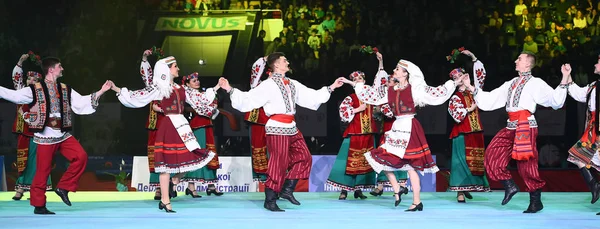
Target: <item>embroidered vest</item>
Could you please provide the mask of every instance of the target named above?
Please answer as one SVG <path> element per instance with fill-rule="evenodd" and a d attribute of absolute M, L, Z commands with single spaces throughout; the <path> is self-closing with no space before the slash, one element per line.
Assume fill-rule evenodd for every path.
<path fill-rule="evenodd" d="M 394 90 L 394 87 L 392 86 L 388 88 L 388 103 L 394 115 L 395 116 L 399 116 L 405 114 L 415 114 L 416 110 L 412 96 L 412 89 L 410 84 L 406 88 L 398 90 Z"/>
<path fill-rule="evenodd" d="M 160 102 L 158 101 L 154 101 L 149 104 L 149 113 L 148 118 L 146 124 L 146 128 L 149 130 L 154 130 L 158 129 L 160 117 L 165 115 L 163 115 L 158 113 L 159 112 L 154 111 L 153 106 L 155 104 L 160 106 Z"/>
<path fill-rule="evenodd" d="M 71 88 L 67 85 L 62 83 L 58 84 L 60 88 L 56 88 L 58 98 L 50 98 L 50 97 L 46 83 L 35 83 L 34 85 L 30 85 L 33 95 L 33 101 L 30 105 L 30 111 L 25 116 L 25 120 L 28 124 L 31 132 L 41 132 L 48 124 L 50 112 L 50 104 L 52 99 L 58 100 L 61 117 L 61 122 L 60 126 L 62 131 L 65 132 L 71 130 L 72 126 L 71 101 Z"/>
<path fill-rule="evenodd" d="M 254 124 L 265 125 L 269 118 L 266 115 L 263 108 L 261 107 L 262 108 L 255 109 L 249 112 L 246 112 L 245 115 L 244 120 L 247 122 Z"/>
<path fill-rule="evenodd" d="M 348 135 L 352 135 L 369 134 L 378 133 L 376 120 L 373 117 L 373 106 L 367 104 L 367 108 L 363 111 L 355 114 L 352 120 L 348 125 L 348 126 L 344 132 L 344 139 Z M 357 107 L 361 105 L 361 103 L 356 94 L 351 94 L 352 102 L 351 107 Z"/>
<path fill-rule="evenodd" d="M 459 123 L 455 123 L 453 127 L 450 135 L 450 139 L 451 139 L 457 136 L 461 133 L 467 133 L 478 132 L 483 130 L 480 120 L 479 116 L 478 109 L 477 109 L 472 112 L 468 113 L 466 117 Z M 461 100 L 465 108 L 471 107 L 471 105 L 475 102 L 471 93 L 465 92 L 461 92 L 457 91 L 455 93 Z"/>
<path fill-rule="evenodd" d="M 589 85 L 588 90 L 586 97 L 586 105 L 588 105 L 592 95 L 592 91 L 596 88 L 596 98 L 595 104 L 591 105 L 596 107 L 595 108 L 595 114 L 592 113 L 588 107 L 587 112 L 588 114 L 587 121 L 593 120 L 593 123 L 589 123 L 594 125 L 593 128 L 592 132 L 588 133 L 591 135 L 596 135 L 596 136 L 600 134 L 600 130 L 599 123 L 600 118 L 598 116 L 600 113 L 599 106 L 600 108 L 600 94 L 597 88 L 598 82 L 600 81 L 596 81 L 592 83 Z M 595 115 L 597 117 L 592 118 L 591 115 Z M 591 140 L 595 142 L 595 137 Z"/>
<path fill-rule="evenodd" d="M 12 129 L 12 132 L 16 134 L 23 134 L 23 135 L 32 137 L 33 135 L 24 119 L 22 114 L 18 114 L 20 109 L 24 114 L 30 111 L 29 106 L 30 105 L 24 104 L 22 105 L 17 105 L 16 117 L 15 118 Z"/>

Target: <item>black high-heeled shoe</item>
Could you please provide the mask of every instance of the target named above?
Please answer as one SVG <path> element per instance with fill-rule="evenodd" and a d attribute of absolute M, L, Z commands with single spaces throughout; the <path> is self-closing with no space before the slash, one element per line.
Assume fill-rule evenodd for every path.
<path fill-rule="evenodd" d="M 465 191 L 464 193 L 463 191 L 464 196 L 468 199 L 473 199 L 473 197 L 470 193 Z"/>
<path fill-rule="evenodd" d="M 370 193 L 371 195 L 376 196 L 381 196 L 383 194 L 383 190 L 381 190 L 377 188 L 373 189 Z"/>
<path fill-rule="evenodd" d="M 194 192 L 188 188 L 186 188 L 185 194 L 188 195 L 190 195 L 194 198 L 201 198 L 202 196 L 192 193 Z"/>
<path fill-rule="evenodd" d="M 414 206 L 416 207 L 414 208 L 405 210 L 405 212 L 410 212 L 421 211 L 423 210 L 423 206 L 422 202 L 418 204 L 414 204 L 414 202 L 411 206 L 415 205 Z"/>
<path fill-rule="evenodd" d="M 400 187 L 399 193 L 407 195 L 409 190 L 408 189 L 407 187 L 401 186 Z"/>
<path fill-rule="evenodd" d="M 15 194 L 16 195 L 11 198 L 16 201 L 17 201 L 21 200 L 24 194 L 24 190 L 23 192 L 19 192 L 18 189 Z M 21 195 L 17 197 L 16 194 L 17 194 Z"/>
<path fill-rule="evenodd" d="M 215 194 L 216 196 L 220 196 L 224 194 L 222 192 L 217 191 L 215 186 L 213 185 L 209 185 L 206 191 L 207 195 L 210 196 L 211 194 Z"/>
<path fill-rule="evenodd" d="M 397 207 L 401 202 L 401 198 L 400 193 L 394 193 L 394 197 L 397 196 L 398 196 L 398 200 L 395 200 L 395 202 L 394 206 Z"/>
<path fill-rule="evenodd" d="M 169 198 L 173 198 L 177 197 L 177 191 L 176 191 L 172 189 L 176 186 L 175 185 L 171 180 L 169 183 Z"/>
<path fill-rule="evenodd" d="M 339 197 L 339 200 L 346 200 L 347 196 L 347 192 L 346 190 L 342 190 Z"/>
<path fill-rule="evenodd" d="M 172 204 L 171 203 L 163 204 L 162 201 L 160 201 L 158 206 L 159 210 L 163 210 L 163 209 L 168 213 L 175 213 L 177 212 L 171 209 L 169 209 L 165 206 Z"/>
<path fill-rule="evenodd" d="M 366 197 L 368 196 L 363 195 L 362 191 L 360 190 L 355 190 L 354 194 L 354 198 L 357 199 L 359 198 L 363 200 L 368 198 Z"/>

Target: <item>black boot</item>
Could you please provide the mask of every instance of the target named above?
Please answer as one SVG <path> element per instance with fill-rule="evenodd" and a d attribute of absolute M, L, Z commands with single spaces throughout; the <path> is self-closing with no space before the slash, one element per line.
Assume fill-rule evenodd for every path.
<path fill-rule="evenodd" d="M 506 205 L 512 198 L 515 194 L 519 192 L 519 188 L 518 187 L 512 179 L 508 179 L 510 180 L 501 180 L 501 182 L 503 185 L 505 189 L 505 194 L 504 198 L 502 202 L 502 205 Z"/>
<path fill-rule="evenodd" d="M 57 188 L 56 187 L 55 192 L 62 200 L 66 205 L 70 206 L 72 205 L 69 199 L 68 194 L 69 191 L 63 189 Z"/>
<path fill-rule="evenodd" d="M 541 199 L 541 189 L 538 189 L 530 193 L 530 203 L 528 208 L 522 213 L 535 213 L 542 210 L 543 209 L 543 205 Z"/>
<path fill-rule="evenodd" d="M 35 207 L 34 210 L 34 214 L 39 214 L 46 215 L 50 214 L 54 215 L 55 213 L 50 211 L 44 206 L 42 207 Z"/>
<path fill-rule="evenodd" d="M 293 194 L 293 192 L 298 182 L 297 178 L 296 180 L 286 180 L 283 186 L 282 190 L 279 195 L 279 197 L 280 197 L 287 200 L 291 203 L 295 205 L 300 205 L 300 202 L 296 200 L 296 199 Z"/>
<path fill-rule="evenodd" d="M 590 190 L 592 194 L 592 198 L 591 203 L 594 204 L 599 199 L 600 195 L 600 184 L 597 180 L 593 175 L 590 170 L 584 167 L 580 169 L 581 173 L 583 176 L 586 183 L 590 189 Z"/>
<path fill-rule="evenodd" d="M 275 191 L 269 188 L 265 188 L 265 197 L 264 208 L 274 212 L 284 212 L 284 210 L 280 209 L 276 203 L 277 196 L 277 192 L 276 194 Z"/>

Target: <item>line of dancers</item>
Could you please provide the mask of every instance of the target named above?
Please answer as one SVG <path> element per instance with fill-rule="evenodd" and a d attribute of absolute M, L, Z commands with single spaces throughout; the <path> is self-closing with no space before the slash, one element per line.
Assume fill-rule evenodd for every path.
<path fill-rule="evenodd" d="M 295 122 L 296 105 L 314 110 L 329 100 L 331 93 L 345 84 L 352 86 L 355 92 L 344 99 L 339 110 L 341 120 L 348 123 L 342 144 L 327 183 L 342 189 L 339 199 L 346 200 L 349 191 L 354 191 L 354 198 L 366 199 L 361 189 L 373 188 L 372 195 L 381 196 L 385 184 L 394 190 L 395 206 L 399 205 L 402 194 L 407 194 L 406 179 L 410 179 L 413 193 L 412 203 L 406 211 L 422 211 L 424 206 L 420 198 L 419 174 L 439 172 L 427 142 L 422 126 L 415 117 L 418 107 L 440 105 L 449 100 L 448 112 L 456 122 L 450 134 L 452 141 L 452 164 L 449 190 L 457 192 L 457 201 L 464 204 L 473 191 L 489 191 L 487 177 L 505 186 L 504 206 L 519 190 L 506 167 L 512 158 L 516 160 L 519 174 L 523 179 L 530 196 L 530 204 L 524 213 L 536 213 L 543 209 L 540 192 L 545 183 L 538 174 L 537 125 L 534 114 L 537 105 L 561 109 L 568 94 L 576 100 L 588 104 L 586 129 L 581 139 L 569 151 L 569 161 L 578 166 L 592 193 L 592 204 L 600 198 L 600 184 L 589 169 L 599 169 L 600 161 L 597 150 L 599 126 L 596 111 L 600 103 L 596 93 L 596 81 L 582 88 L 572 82 L 570 64 L 561 66 L 562 80 L 558 87 L 552 88 L 539 78 L 532 76 L 531 71 L 536 57 L 530 53 L 521 53 L 514 63 L 518 76 L 489 92 L 483 90 L 486 74 L 485 68 L 472 52 L 460 48 L 447 57 L 452 62 L 468 57 L 463 67 L 451 70 L 449 81 L 438 87 L 427 86 L 423 73 L 418 66 L 408 60 L 400 60 L 390 76 L 383 68 L 383 55 L 377 51 L 379 70 L 372 85 L 365 85 L 365 74 L 356 70 L 347 78 L 339 77 L 330 85 L 314 90 L 288 77 L 289 63 L 283 53 L 273 53 L 256 61 L 252 69 L 250 91 L 233 88 L 223 76 L 215 86 L 201 92 L 197 72 L 183 77 L 180 85 L 175 80 L 180 74 L 175 57 L 162 57 L 162 52 L 153 49 L 144 52 L 140 71 L 146 87 L 139 90 L 118 87 L 108 79 L 98 91 L 84 96 L 58 80 L 64 70 L 58 58 L 52 57 L 41 59 L 33 53 L 23 54 L 13 72 L 14 91 L 0 86 L 0 98 L 19 104 L 13 131 L 19 134 L 17 166 L 20 170 L 14 200 L 21 199 L 24 191 L 30 190 L 34 214 L 56 214 L 46 208 L 45 191 L 51 188 L 49 177 L 54 153 L 59 150 L 71 164 L 54 190 L 66 205 L 72 206 L 67 193 L 75 192 L 87 162 L 87 155 L 77 140 L 69 134 L 74 114 L 85 115 L 94 113 L 103 94 L 113 89 L 122 105 L 131 108 L 151 107 L 147 125 L 149 131 L 148 154 L 151 172 L 151 183 L 159 186 L 155 198 L 159 209 L 174 214 L 170 199 L 177 196 L 174 186 L 182 181 L 188 181 L 187 195 L 198 198 L 195 183 L 209 183 L 207 194 L 223 195 L 214 186 L 218 164 L 211 120 L 220 113 L 216 103 L 216 92 L 221 89 L 226 91 L 235 110 L 246 112 L 245 121 L 250 122 L 253 178 L 265 183 L 264 208 L 277 212 L 285 211 L 276 204 L 279 198 L 300 206 L 293 193 L 299 180 L 308 179 L 311 170 L 312 158 L 303 136 Z M 508 114 L 507 126 L 496 134 L 486 149 L 483 142 L 483 131 L 478 110 L 492 111 L 504 107 Z M 378 115 L 384 116 L 383 127 L 372 120 Z M 153 69 L 147 59 L 154 55 L 158 59 Z M 600 75 L 600 56 L 594 72 Z M 383 133 L 378 145 L 373 136 Z M 261 79 L 265 69 L 267 78 Z M 473 73 L 473 85 L 469 73 Z"/>

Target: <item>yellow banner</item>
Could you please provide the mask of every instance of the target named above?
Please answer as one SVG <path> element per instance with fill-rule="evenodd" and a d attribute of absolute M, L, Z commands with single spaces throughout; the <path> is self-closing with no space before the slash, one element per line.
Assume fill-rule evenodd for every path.
<path fill-rule="evenodd" d="M 247 17 L 245 16 L 241 16 L 237 17 L 185 17 L 181 18 L 173 17 L 162 17 L 158 19 L 155 29 L 155 31 L 165 31 L 188 32 L 214 32 L 221 31 L 244 30 L 246 25 Z"/>

